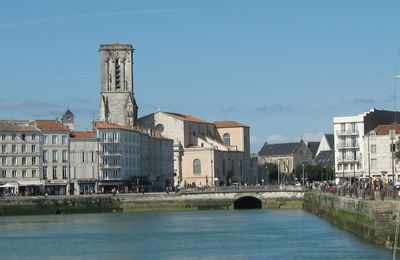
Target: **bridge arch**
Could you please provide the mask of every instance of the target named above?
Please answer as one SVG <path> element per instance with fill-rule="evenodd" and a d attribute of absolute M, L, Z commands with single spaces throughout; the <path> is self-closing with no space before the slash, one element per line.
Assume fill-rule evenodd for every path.
<path fill-rule="evenodd" d="M 262 201 L 259 199 L 255 197 L 251 196 L 246 196 L 239 198 L 234 201 L 234 209 L 261 209 L 262 207 Z"/>

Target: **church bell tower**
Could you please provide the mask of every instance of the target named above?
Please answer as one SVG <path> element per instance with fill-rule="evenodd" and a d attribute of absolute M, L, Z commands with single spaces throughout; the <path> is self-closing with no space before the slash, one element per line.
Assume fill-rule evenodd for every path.
<path fill-rule="evenodd" d="M 137 123 L 137 114 L 138 108 L 134 97 L 133 86 L 133 47 L 129 44 L 124 44 L 117 43 L 113 44 L 106 44 L 100 45 L 99 54 L 100 52 L 100 80 L 101 84 L 100 107 L 100 120 L 106 122 L 126 126 L 135 126 Z"/>

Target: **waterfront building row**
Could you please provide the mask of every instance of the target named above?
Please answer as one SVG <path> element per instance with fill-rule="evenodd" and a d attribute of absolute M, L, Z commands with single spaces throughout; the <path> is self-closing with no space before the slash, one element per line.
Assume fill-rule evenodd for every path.
<path fill-rule="evenodd" d="M 399 140 L 400 128 L 395 121 L 397 112 L 373 109 L 365 113 L 353 116 L 342 116 L 333 118 L 334 136 L 334 153 L 336 178 L 337 180 L 353 178 L 379 178 L 388 181 L 398 181 L 400 170 L 395 154 L 399 150 L 395 147 Z"/>
<path fill-rule="evenodd" d="M 108 192 L 114 188 L 121 191 L 127 191 L 137 187 L 155 190 L 161 190 L 168 186 L 172 185 L 173 177 L 172 140 L 164 138 L 153 133 L 147 133 L 134 128 L 99 122 L 93 123 L 93 131 L 71 131 L 57 120 L 36 120 L 34 121 L 0 121 L 0 184 L 6 184 L 13 185 L 17 193 L 24 195 L 44 193 L 57 195 Z"/>

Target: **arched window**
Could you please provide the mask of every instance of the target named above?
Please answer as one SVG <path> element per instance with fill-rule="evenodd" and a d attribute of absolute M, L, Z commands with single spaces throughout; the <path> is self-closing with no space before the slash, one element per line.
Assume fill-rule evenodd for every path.
<path fill-rule="evenodd" d="M 230 146 L 230 134 L 229 133 L 225 133 L 223 136 L 223 141 L 225 145 Z"/>
<path fill-rule="evenodd" d="M 199 159 L 195 159 L 194 161 L 193 159 L 193 174 L 201 174 L 201 161 Z"/>

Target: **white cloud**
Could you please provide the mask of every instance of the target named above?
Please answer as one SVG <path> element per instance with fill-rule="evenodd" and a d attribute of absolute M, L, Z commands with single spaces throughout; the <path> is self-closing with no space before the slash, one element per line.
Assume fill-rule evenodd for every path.
<path fill-rule="evenodd" d="M 318 132 L 316 133 L 305 133 L 303 136 L 303 140 L 307 142 L 319 142 L 321 139 L 324 133 L 322 132 Z"/>
<path fill-rule="evenodd" d="M 276 135 L 272 135 L 268 137 L 267 137 L 266 141 L 271 144 L 272 143 L 280 143 L 291 142 L 291 138 L 280 134 L 274 134 Z"/>

